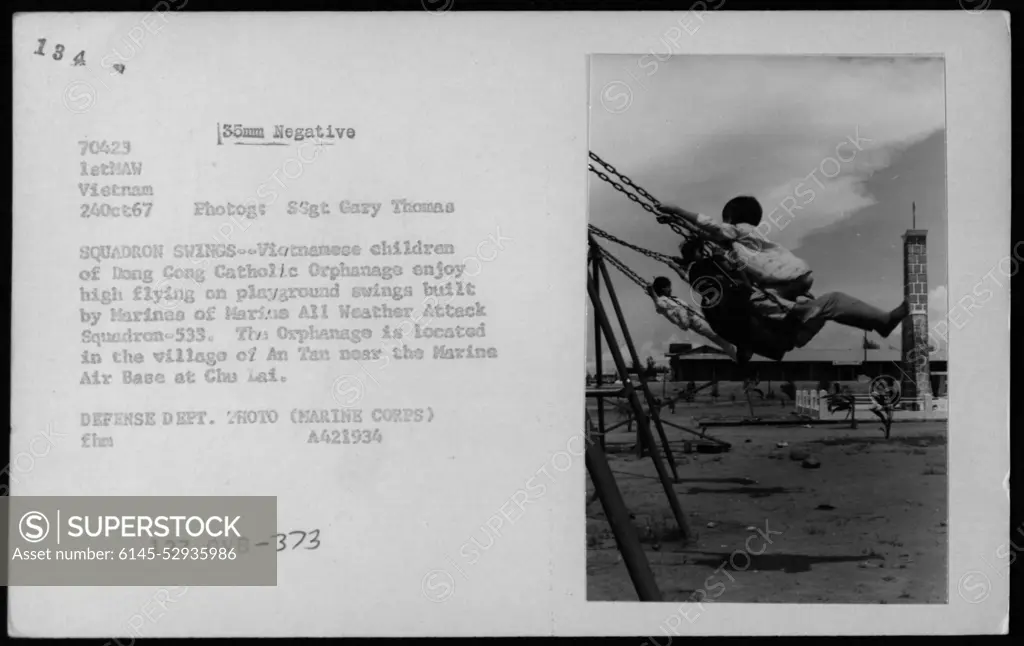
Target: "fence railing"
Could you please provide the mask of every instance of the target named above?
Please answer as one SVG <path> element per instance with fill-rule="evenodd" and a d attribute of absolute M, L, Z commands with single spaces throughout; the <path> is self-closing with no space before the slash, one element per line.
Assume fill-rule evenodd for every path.
<path fill-rule="evenodd" d="M 935 398 L 930 393 L 918 398 L 899 399 L 893 406 L 893 420 L 901 420 L 931 419 L 940 420 L 948 419 L 948 398 Z M 804 389 L 796 391 L 795 408 L 797 413 L 817 420 L 840 420 L 850 417 L 850 408 L 842 408 L 838 410 L 833 406 L 831 412 L 829 405 L 831 394 L 825 390 Z M 859 420 L 870 420 L 876 418 L 870 409 L 878 404 L 868 394 L 853 394 L 853 418 Z"/>

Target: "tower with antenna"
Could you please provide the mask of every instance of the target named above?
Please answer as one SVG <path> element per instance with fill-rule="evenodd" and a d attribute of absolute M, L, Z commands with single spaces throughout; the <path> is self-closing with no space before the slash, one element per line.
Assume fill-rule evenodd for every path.
<path fill-rule="evenodd" d="M 912 202 L 912 227 L 903 234 L 903 255 L 904 297 L 909 306 L 909 315 L 902 324 L 901 374 L 901 399 L 909 404 L 920 398 L 931 395 L 930 376 L 930 363 L 928 327 L 927 230 L 916 228 L 916 202 Z"/>

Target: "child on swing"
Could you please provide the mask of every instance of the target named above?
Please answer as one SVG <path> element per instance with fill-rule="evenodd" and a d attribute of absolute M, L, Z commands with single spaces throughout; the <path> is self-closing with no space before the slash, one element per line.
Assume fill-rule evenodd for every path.
<path fill-rule="evenodd" d="M 740 363 L 745 363 L 750 357 L 752 353 L 740 351 L 735 344 L 728 341 L 711 329 L 701 316 L 686 305 L 672 296 L 672 288 L 670 280 L 666 277 L 659 275 L 648 289 L 649 294 L 655 302 L 656 311 L 684 331 L 694 331 L 715 343 L 732 359 Z"/>
<path fill-rule="evenodd" d="M 741 196 L 728 201 L 723 210 L 723 223 L 717 223 L 706 215 L 693 213 L 672 205 L 660 205 L 663 214 L 657 218 L 660 223 L 669 223 L 679 218 L 697 227 L 715 242 L 727 244 L 729 258 L 740 267 L 745 277 L 771 294 L 774 298 L 752 298 L 750 304 L 757 313 L 777 321 L 786 321 L 793 325 L 795 334 L 791 342 L 794 347 L 803 347 L 829 320 L 863 330 L 876 332 L 884 339 L 907 317 L 909 309 L 905 301 L 888 313 L 841 292 L 833 292 L 815 299 L 808 297 L 813 281 L 812 271 L 806 262 L 792 254 L 789 250 L 766 239 L 756 230 L 762 219 L 762 209 L 755 197 Z M 684 256 L 672 266 L 682 276 L 687 276 L 687 268 L 693 259 L 687 258 L 684 242 L 681 248 Z M 741 345 L 748 345 L 744 340 L 734 339 Z"/>

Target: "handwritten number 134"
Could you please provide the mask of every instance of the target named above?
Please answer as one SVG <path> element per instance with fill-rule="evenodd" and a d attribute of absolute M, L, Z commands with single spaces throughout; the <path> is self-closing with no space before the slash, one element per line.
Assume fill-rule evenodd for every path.
<path fill-rule="evenodd" d="M 65 48 L 63 44 L 55 44 L 52 56 L 53 59 L 58 61 L 63 60 Z M 85 66 L 85 53 L 83 49 L 73 58 L 73 66 Z M 46 56 L 44 50 L 46 43 L 46 39 L 38 39 L 39 47 L 34 53 L 41 56 Z"/>

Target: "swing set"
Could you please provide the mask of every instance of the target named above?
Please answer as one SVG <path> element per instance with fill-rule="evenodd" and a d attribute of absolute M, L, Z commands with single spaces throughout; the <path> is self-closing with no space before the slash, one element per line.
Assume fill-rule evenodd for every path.
<path fill-rule="evenodd" d="M 648 454 L 653 462 L 684 543 L 690 542 L 694 538 L 673 486 L 679 479 L 676 463 L 664 429 L 667 425 L 701 437 L 704 444 L 728 451 L 730 443 L 707 437 L 704 433 L 660 419 L 660 401 L 653 395 L 643 371 L 637 372 L 638 384 L 634 383 L 601 298 L 601 284 L 605 286 L 633 365 L 640 366 L 639 357 L 610 278 L 606 264 L 610 264 L 646 291 L 650 284 L 599 245 L 595 237 L 607 239 L 664 262 L 670 257 L 626 243 L 590 225 L 588 237 L 588 292 L 595 319 L 595 353 L 598 387 L 587 391 L 587 397 L 597 399 L 597 426 L 596 430 L 588 411 L 585 415 L 587 442 L 585 461 L 594 489 L 594 498 L 600 500 L 640 601 L 658 601 L 662 599 L 660 591 L 606 457 L 605 448 L 604 398 L 621 397 L 628 401 L 637 425 L 637 449 L 640 456 Z M 590 157 L 604 168 L 602 172 L 590 164 L 590 170 L 651 213 L 659 215 L 659 201 L 591 152 Z M 725 260 L 691 224 L 681 219 L 668 220 L 669 226 L 680 235 L 701 241 L 708 258 L 715 263 Z M 602 340 L 606 341 L 622 386 L 612 389 L 600 387 L 602 372 Z M 659 450 L 651 430 L 652 421 L 662 443 Z M 662 449 L 672 474 L 671 479 L 661 454 Z M 618 177 L 620 181 L 612 180 L 609 173 Z M 646 409 L 641 400 L 641 395 L 647 403 Z"/>

